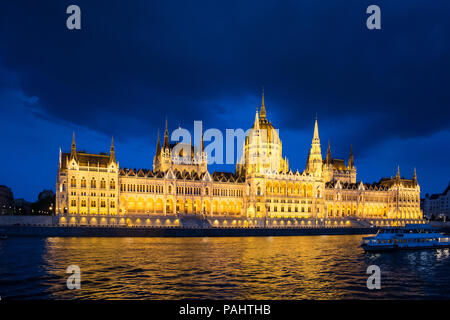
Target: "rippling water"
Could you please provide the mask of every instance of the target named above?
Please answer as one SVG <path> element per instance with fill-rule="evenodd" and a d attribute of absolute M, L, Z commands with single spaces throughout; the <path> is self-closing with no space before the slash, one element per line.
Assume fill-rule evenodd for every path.
<path fill-rule="evenodd" d="M 365 254 L 359 246 L 362 236 L 303 236 L 295 237 L 186 238 L 14 238 L 0 242 L 0 296 L 5 299 L 176 299 L 184 298 L 219 299 L 323 299 L 450 298 L 450 253 L 449 249 L 373 254 Z M 78 265 L 81 270 L 81 290 L 68 290 L 66 286 L 66 268 L 70 265 Z M 367 267 L 374 264 L 381 268 L 381 290 L 373 291 L 366 289 Z"/>

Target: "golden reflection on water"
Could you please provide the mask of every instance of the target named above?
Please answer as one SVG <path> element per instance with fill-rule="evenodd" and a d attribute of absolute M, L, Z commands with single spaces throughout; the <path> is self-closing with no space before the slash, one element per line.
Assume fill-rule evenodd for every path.
<path fill-rule="evenodd" d="M 350 236 L 322 236 L 318 237 L 247 237 L 225 238 L 48 238 L 46 244 L 47 250 L 44 256 L 49 273 L 59 278 L 66 277 L 65 272 L 68 265 L 77 265 L 81 268 L 82 289 L 69 291 L 64 288 L 65 283 L 57 283 L 49 290 L 55 298 L 119 299 L 124 298 L 147 298 L 154 299 L 191 298 L 274 299 L 297 299 L 301 298 L 330 299 L 345 297 L 345 293 L 336 289 L 335 282 L 341 278 L 352 278 L 357 286 L 365 286 L 365 267 L 362 250 L 359 249 L 360 237 Z M 358 262 L 350 267 L 339 264 L 344 258 L 349 262 L 349 256 L 359 256 Z"/>
<path fill-rule="evenodd" d="M 362 236 L 347 236 L 259 237 L 212 238 L 50 238 L 37 240 L 25 239 L 13 239 L 0 246 L 0 258 L 7 259 L 20 248 L 20 254 L 0 267 L 0 284 L 5 283 L 3 295 L 22 298 L 95 299 L 318 299 L 389 298 L 419 298 L 425 295 L 450 296 L 449 292 L 438 291 L 449 281 L 449 250 L 441 250 L 387 254 L 364 254 L 359 246 Z M 382 291 L 369 291 L 366 286 L 366 268 L 373 263 L 379 265 L 382 271 Z M 68 290 L 66 286 L 66 268 L 71 265 L 78 265 L 81 270 L 81 290 Z M 22 283 L 27 283 L 28 287 L 21 288 Z"/>

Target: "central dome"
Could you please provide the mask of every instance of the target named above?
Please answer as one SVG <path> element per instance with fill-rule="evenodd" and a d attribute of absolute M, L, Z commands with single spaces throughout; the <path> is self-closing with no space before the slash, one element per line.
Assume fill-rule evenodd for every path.
<path fill-rule="evenodd" d="M 247 136 L 245 141 L 243 157 L 240 168 L 244 170 L 246 173 L 257 172 L 288 172 L 288 162 L 282 158 L 282 143 L 278 131 L 266 117 L 266 111 L 264 103 L 264 92 L 263 92 L 261 109 L 258 116 L 258 110 L 256 110 L 255 120 L 251 129 L 252 129 Z"/>

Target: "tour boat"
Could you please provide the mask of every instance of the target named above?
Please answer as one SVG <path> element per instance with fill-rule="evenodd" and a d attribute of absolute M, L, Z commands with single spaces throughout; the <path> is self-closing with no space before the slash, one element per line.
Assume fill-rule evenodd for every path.
<path fill-rule="evenodd" d="M 404 227 L 393 227 L 380 229 L 376 235 L 377 236 L 364 237 L 360 246 L 366 251 L 389 251 L 407 249 L 422 249 L 443 248 L 450 247 L 450 236 L 444 235 L 432 229 L 429 224 L 408 224 Z"/>

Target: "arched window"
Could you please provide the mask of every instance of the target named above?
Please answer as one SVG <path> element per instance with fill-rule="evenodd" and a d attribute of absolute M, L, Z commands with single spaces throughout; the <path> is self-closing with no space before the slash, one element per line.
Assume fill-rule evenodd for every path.
<path fill-rule="evenodd" d="M 71 186 L 72 188 L 76 188 L 76 180 L 74 176 L 71 178 Z"/>
<path fill-rule="evenodd" d="M 86 188 L 86 179 L 83 177 L 81 180 L 81 186 L 82 188 Z"/>
<path fill-rule="evenodd" d="M 100 186 L 100 188 L 105 189 L 106 187 L 106 183 L 105 179 L 102 178 Z"/>
<path fill-rule="evenodd" d="M 91 183 L 91 188 L 96 188 L 96 182 L 95 178 L 92 178 Z"/>
<path fill-rule="evenodd" d="M 110 189 L 113 190 L 115 189 L 115 183 L 114 179 L 111 179 L 110 184 Z"/>

